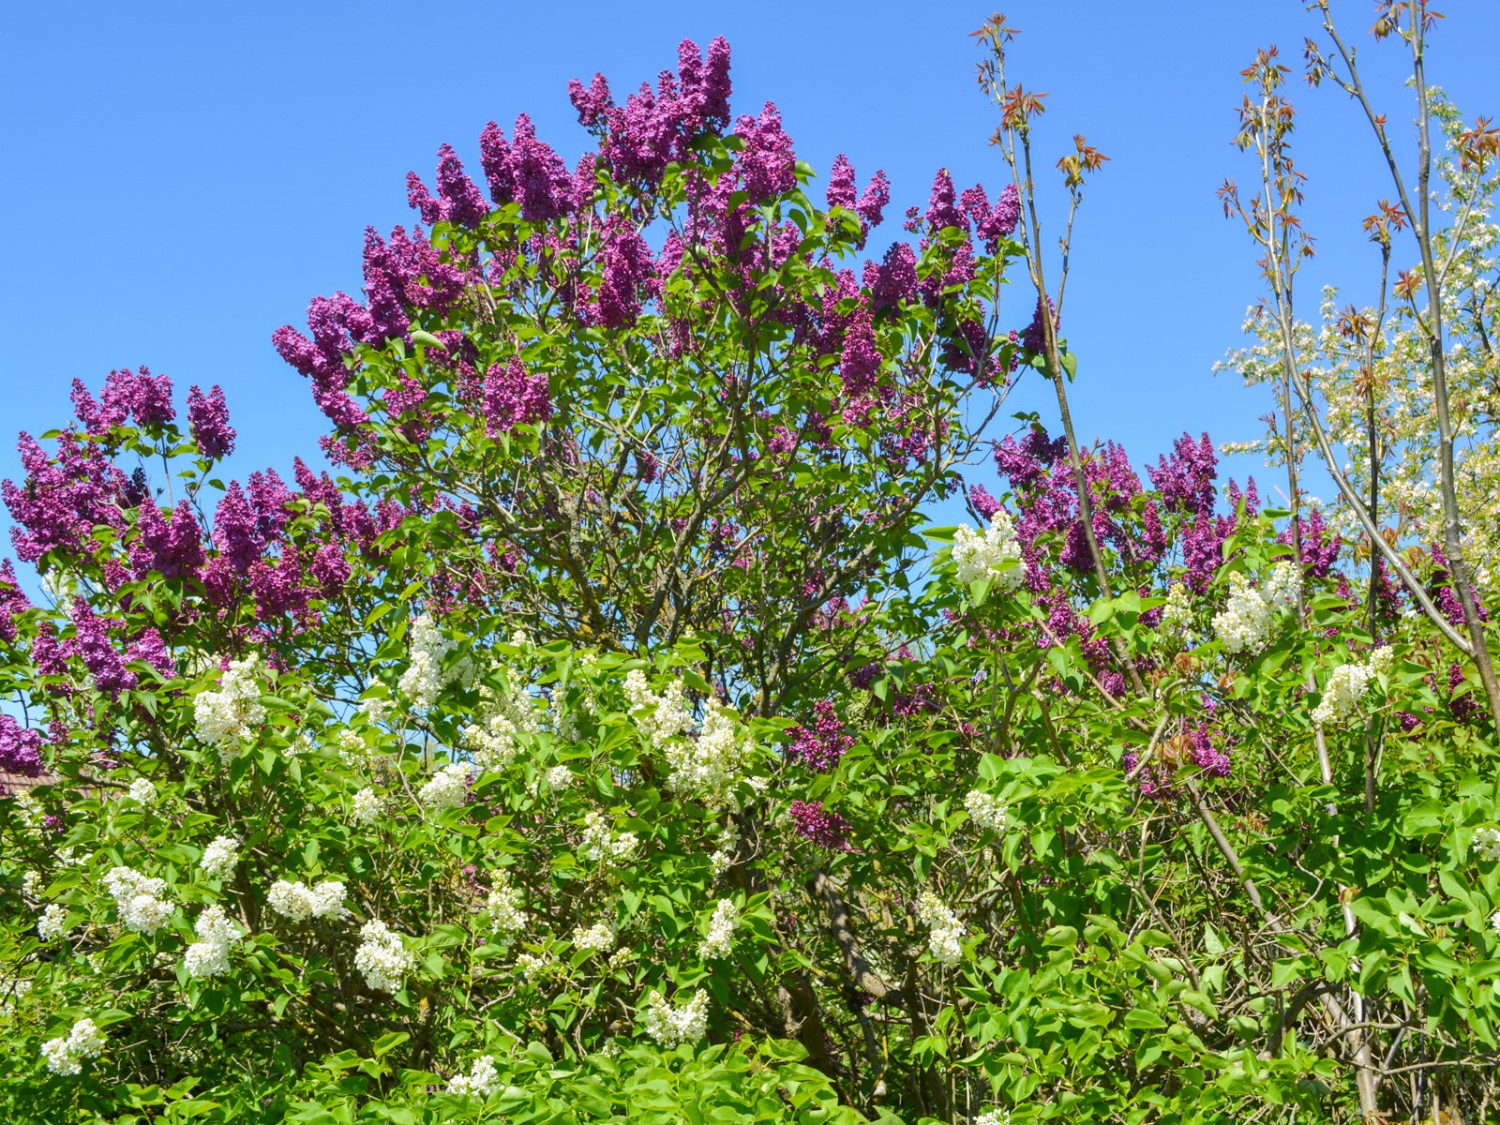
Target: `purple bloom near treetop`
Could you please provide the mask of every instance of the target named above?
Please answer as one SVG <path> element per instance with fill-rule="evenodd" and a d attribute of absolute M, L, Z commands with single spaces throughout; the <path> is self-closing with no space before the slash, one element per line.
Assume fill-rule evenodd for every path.
<path fill-rule="evenodd" d="M 229 422 L 229 413 L 222 388 L 215 384 L 206 395 L 195 385 L 188 389 L 187 412 L 191 435 L 201 454 L 209 460 L 221 459 L 233 453 L 236 432 Z"/>

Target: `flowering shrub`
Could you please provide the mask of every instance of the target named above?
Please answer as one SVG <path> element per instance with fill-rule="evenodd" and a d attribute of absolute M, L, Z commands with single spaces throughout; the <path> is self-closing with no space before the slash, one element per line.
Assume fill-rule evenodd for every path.
<path fill-rule="evenodd" d="M 1449 1105 L 1487 1105 L 1500 1055 L 1500 808 L 1494 732 L 1444 640 L 1395 588 L 1356 593 L 1358 560 L 1340 539 L 1260 509 L 1253 482 L 1220 490 L 1213 444 L 1186 436 L 1142 478 L 1120 445 L 989 428 L 1017 372 L 1070 383 L 1059 301 L 1012 334 L 1000 322 L 1000 285 L 1039 272 L 1036 233 L 1014 238 L 1031 188 L 959 190 L 942 171 L 904 239 L 862 261 L 889 204 L 889 184 L 837 162 L 820 208 L 774 105 L 731 121 L 728 45 L 718 41 L 618 104 L 602 75 L 570 94 L 596 145 L 571 171 L 524 117 L 479 137 L 483 189 L 444 145 L 433 184 L 408 181 L 422 227 L 366 237 L 364 299 L 321 297 L 274 341 L 331 420 L 323 449 L 348 475 L 261 472 L 225 486 L 212 474 L 235 439 L 222 393 L 190 391 L 184 432 L 165 376 L 116 371 L 49 448 L 23 435 L 26 481 L 4 485 L 20 559 L 37 567 L 47 593 L 34 603 L 9 567 L 0 572 L 0 766 L 38 784 L 0 797 L 0 958 L 7 1121 L 1166 1121 L 1339 1120 L 1368 1098 L 1406 1113 L 1414 1072 Z M 931 526 L 935 502 L 966 500 L 984 528 Z M 1098 164 L 1079 138 L 1066 183 Z"/>

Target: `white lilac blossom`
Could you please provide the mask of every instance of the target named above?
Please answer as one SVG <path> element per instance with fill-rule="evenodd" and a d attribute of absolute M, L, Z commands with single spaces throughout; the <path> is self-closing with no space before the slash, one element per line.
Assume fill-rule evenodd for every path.
<path fill-rule="evenodd" d="M 142 806 L 150 806 L 154 801 L 156 794 L 156 789 L 153 783 L 147 778 L 139 777 L 132 782 L 127 791 L 127 796 Z"/>
<path fill-rule="evenodd" d="M 1173 583 L 1168 592 L 1166 602 L 1162 609 L 1158 632 L 1178 632 L 1191 625 L 1193 616 L 1189 592 L 1184 583 Z"/>
<path fill-rule="evenodd" d="M 521 932 L 527 924 L 528 916 L 524 908 L 524 898 L 521 890 L 514 885 L 508 873 L 501 871 L 496 874 L 494 883 L 486 901 L 486 909 L 490 916 L 492 930 L 507 937 Z"/>
<path fill-rule="evenodd" d="M 1500 910 L 1498 910 L 1490 917 L 1491 927 L 1497 936 L 1500 936 Z"/>
<path fill-rule="evenodd" d="M 244 934 L 217 903 L 205 907 L 195 924 L 195 932 L 200 940 L 187 947 L 183 961 L 185 970 L 192 977 L 201 979 L 220 975 L 228 971 L 230 954 Z"/>
<path fill-rule="evenodd" d="M 1020 566 L 1021 554 L 1011 516 L 1000 508 L 993 515 L 982 537 L 966 523 L 959 525 L 955 532 L 951 553 L 957 570 L 956 577 L 960 584 L 966 585 L 972 582 L 988 579 L 1000 590 L 1011 591 L 1018 589 L 1024 576 L 1024 569 Z"/>
<path fill-rule="evenodd" d="M 195 733 L 203 741 L 217 747 L 223 760 L 228 761 L 233 755 L 240 741 L 252 736 L 255 728 L 265 721 L 266 711 L 260 700 L 260 689 L 255 677 L 259 664 L 258 654 L 253 654 L 241 660 L 232 661 L 221 676 L 219 690 L 201 692 L 194 701 Z"/>
<path fill-rule="evenodd" d="M 67 908 L 56 903 L 47 905 L 37 922 L 37 931 L 39 938 L 43 941 L 51 941 L 63 935 L 66 931 Z"/>
<path fill-rule="evenodd" d="M 1326 685 L 1319 703 L 1312 713 L 1312 721 L 1319 727 L 1342 722 L 1357 714 L 1359 702 L 1378 675 L 1388 672 L 1393 662 L 1392 651 L 1388 645 L 1374 650 L 1364 664 L 1342 664 L 1335 668 Z"/>
<path fill-rule="evenodd" d="M 932 891 L 924 890 L 919 897 L 916 910 L 919 921 L 929 928 L 929 949 L 936 960 L 949 967 L 956 966 L 962 958 L 961 941 L 964 935 L 964 928 L 956 913 L 940 901 Z"/>
<path fill-rule="evenodd" d="M 527 953 L 522 953 L 517 956 L 515 964 L 516 973 L 523 979 L 535 979 L 546 973 L 551 966 L 551 962 L 547 956 L 543 955 Z"/>
<path fill-rule="evenodd" d="M 1471 846 L 1478 858 L 1483 861 L 1493 861 L 1500 860 L 1500 828 L 1492 827 L 1482 827 L 1475 831 Z"/>
<path fill-rule="evenodd" d="M 740 841 L 740 836 L 736 825 L 731 820 L 723 829 L 719 848 L 711 854 L 709 860 L 712 877 L 716 880 L 729 868 L 732 863 Z"/>
<path fill-rule="evenodd" d="M 384 801 L 373 788 L 367 787 L 358 791 L 353 798 L 352 818 L 358 825 L 371 825 L 379 820 L 384 810 Z"/>
<path fill-rule="evenodd" d="M 686 700 L 685 687 L 681 680 L 672 681 L 660 695 L 651 692 L 643 672 L 634 668 L 627 675 L 623 688 L 627 700 L 631 706 L 631 716 L 642 733 L 656 749 L 665 749 L 671 739 L 691 732 L 696 724 Z"/>
<path fill-rule="evenodd" d="M 377 726 L 383 723 L 390 710 L 390 702 L 388 698 L 381 696 L 372 696 L 361 701 L 359 709 L 370 723 Z"/>
<path fill-rule="evenodd" d="M 652 992 L 648 998 L 645 1011 L 640 1017 L 642 1030 L 664 1048 L 671 1049 L 683 1043 L 696 1043 L 707 1033 L 708 995 L 701 989 L 696 991 L 690 1002 L 681 1008 L 674 1008 L 658 993 Z"/>
<path fill-rule="evenodd" d="M 166 882 L 160 878 L 143 876 L 131 868 L 119 866 L 112 869 L 104 878 L 105 889 L 115 901 L 121 922 L 132 931 L 151 934 L 165 926 L 173 914 L 174 907 L 160 897 Z"/>
<path fill-rule="evenodd" d="M 996 1107 L 982 1112 L 975 1120 L 974 1125 L 1009 1125 L 1010 1119 L 1010 1114 L 1008 1110 Z"/>
<path fill-rule="evenodd" d="M 435 703 L 443 687 L 452 677 L 452 673 L 445 674 L 442 667 L 443 660 L 455 647 L 454 643 L 443 636 L 430 615 L 424 613 L 412 619 L 408 633 L 410 659 L 408 668 L 399 679 L 398 688 L 414 707 L 425 710 Z"/>
<path fill-rule="evenodd" d="M 1232 655 L 1257 651 L 1266 643 L 1272 632 L 1277 605 L 1252 586 L 1242 572 L 1235 572 L 1230 575 L 1230 591 L 1226 609 L 1212 618 L 1212 625 L 1226 652 Z"/>
<path fill-rule="evenodd" d="M 992 795 L 978 790 L 968 792 L 965 798 L 965 807 L 973 823 L 980 828 L 998 832 L 1004 832 L 1008 826 L 1008 807 Z"/>
<path fill-rule="evenodd" d="M 480 1098 L 485 1098 L 500 1090 L 500 1080 L 495 1067 L 493 1056 L 480 1056 L 474 1060 L 469 1073 L 456 1075 L 448 1083 L 447 1092 L 451 1094 L 472 1096 Z"/>
<path fill-rule="evenodd" d="M 16 978 L 8 981 L 0 981 L 0 1016 L 0 1020 L 7 1020 L 14 1016 L 17 1003 L 33 989 L 33 980 L 22 978 Z"/>
<path fill-rule="evenodd" d="M 479 722 L 467 726 L 463 732 L 463 745 L 473 753 L 481 770 L 500 770 L 511 764 L 519 750 L 518 735 L 537 733 L 541 728 L 531 696 L 527 693 L 506 688 L 498 691 L 485 687 L 481 692 Z"/>
<path fill-rule="evenodd" d="M 586 816 L 580 851 L 590 861 L 606 861 L 616 865 L 629 861 L 638 845 L 638 839 L 634 833 L 628 832 L 614 833 L 610 825 L 597 810 L 591 810 Z"/>
<path fill-rule="evenodd" d="M 545 779 L 548 787 L 555 792 L 567 788 L 573 780 L 572 770 L 566 765 L 559 765 L 546 770 Z"/>
<path fill-rule="evenodd" d="M 107 1043 L 105 1037 L 90 1018 L 77 1020 L 66 1038 L 60 1037 L 42 1043 L 41 1053 L 49 1071 L 57 1075 L 70 1076 L 81 1073 L 81 1059 L 97 1057 L 104 1049 Z"/>
<path fill-rule="evenodd" d="M 417 795 L 420 802 L 437 810 L 461 807 L 465 802 L 473 768 L 467 763 L 452 763 L 445 766 L 420 789 Z"/>
<path fill-rule="evenodd" d="M 739 920 L 739 911 L 735 903 L 729 899 L 722 899 L 718 903 L 709 924 L 708 933 L 699 948 L 699 956 L 706 959 L 728 957 L 732 952 L 733 937 Z"/>
<path fill-rule="evenodd" d="M 201 869 L 211 878 L 223 878 L 231 872 L 237 861 L 240 842 L 237 838 L 227 835 L 222 835 L 215 838 L 204 851 L 200 864 Z"/>
<path fill-rule="evenodd" d="M 581 927 L 575 928 L 572 938 L 573 945 L 588 952 L 605 953 L 611 952 L 615 947 L 615 929 L 611 923 L 602 920 L 587 928 Z"/>
<path fill-rule="evenodd" d="M 34 870 L 27 870 L 22 877 L 22 890 L 24 895 L 31 898 L 36 898 L 42 882 L 42 877 L 40 873 Z"/>
<path fill-rule="evenodd" d="M 718 802 L 740 777 L 753 745 L 737 724 L 732 713 L 711 697 L 707 702 L 701 731 L 696 738 L 673 738 L 662 747 L 670 771 L 669 784 L 678 792 L 699 794 L 713 802 Z"/>
<path fill-rule="evenodd" d="M 324 881 L 311 886 L 279 879 L 272 887 L 267 898 L 268 905 L 279 914 L 297 922 L 307 921 L 314 918 L 335 920 L 345 916 L 344 900 L 346 895 L 345 883 L 338 881 Z"/>
<path fill-rule="evenodd" d="M 371 757 L 371 752 L 364 739 L 359 733 L 346 727 L 339 730 L 336 736 L 339 757 L 346 766 L 357 769 L 369 764 Z"/>
<path fill-rule="evenodd" d="M 400 934 L 391 930 L 379 919 L 371 919 L 361 929 L 362 944 L 356 952 L 355 965 L 371 988 L 379 991 L 394 992 L 400 988 L 405 978 L 414 969 L 415 956 L 403 946 Z"/>
<path fill-rule="evenodd" d="M 1301 589 L 1301 582 L 1298 569 L 1294 563 L 1282 560 L 1273 566 L 1262 587 L 1261 595 L 1273 612 L 1295 609 Z"/>

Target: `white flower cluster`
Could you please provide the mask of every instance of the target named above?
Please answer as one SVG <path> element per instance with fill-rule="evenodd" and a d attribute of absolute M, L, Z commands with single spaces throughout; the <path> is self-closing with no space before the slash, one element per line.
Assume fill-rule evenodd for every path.
<path fill-rule="evenodd" d="M 75 1022 L 67 1038 L 57 1037 L 42 1043 L 41 1053 L 49 1071 L 55 1074 L 65 1076 L 77 1075 L 81 1072 L 81 1059 L 97 1057 L 106 1046 L 106 1039 L 91 1019 L 85 1018 Z"/>
<path fill-rule="evenodd" d="M 38 937 L 43 941 L 51 941 L 63 935 L 66 931 L 67 908 L 55 903 L 47 906 L 37 921 L 37 929 Z"/>
<path fill-rule="evenodd" d="M 150 806 L 154 801 L 156 794 L 156 789 L 154 785 L 148 778 L 138 777 L 130 785 L 127 792 L 128 797 L 143 806 Z"/>
<path fill-rule="evenodd" d="M 722 899 L 718 903 L 710 922 L 707 934 L 699 948 L 699 956 L 706 959 L 728 957 L 732 953 L 733 939 L 739 918 L 738 907 L 731 899 Z"/>
<path fill-rule="evenodd" d="M 677 792 L 701 794 L 712 802 L 720 800 L 739 778 L 753 745 L 737 724 L 733 714 L 713 699 L 708 699 L 702 728 L 696 739 L 670 739 L 662 749 L 670 770 L 669 783 Z"/>
<path fill-rule="evenodd" d="M 480 767 L 486 770 L 504 769 L 514 760 L 519 749 L 516 736 L 525 733 L 537 733 L 541 727 L 530 695 L 525 692 L 506 689 L 496 692 L 486 687 L 481 693 L 480 723 L 468 725 L 463 732 L 463 745 L 471 751 Z"/>
<path fill-rule="evenodd" d="M 962 958 L 961 941 L 964 935 L 964 928 L 956 913 L 940 901 L 932 891 L 924 890 L 919 897 L 916 910 L 919 921 L 929 928 L 929 949 L 936 960 L 949 967 L 956 966 Z"/>
<path fill-rule="evenodd" d="M 627 700 L 630 704 L 632 717 L 643 734 L 654 747 L 664 750 L 671 739 L 691 732 L 696 724 L 686 699 L 685 687 L 681 680 L 672 681 L 660 695 L 651 692 L 644 674 L 640 669 L 632 669 L 627 675 L 623 688 Z"/>
<path fill-rule="evenodd" d="M 233 755 L 240 740 L 251 737 L 255 728 L 266 719 L 266 711 L 260 700 L 260 689 L 255 677 L 260 660 L 256 653 L 241 660 L 231 661 L 221 678 L 219 690 L 201 692 L 194 701 L 195 733 L 204 742 L 217 746 L 222 759 L 228 761 Z"/>
<path fill-rule="evenodd" d="M 1493 929 L 1497 936 L 1500 936 L 1500 910 L 1498 910 L 1490 917 L 1491 927 Z"/>
<path fill-rule="evenodd" d="M 416 708 L 425 710 L 435 703 L 443 687 L 454 678 L 453 670 L 445 674 L 442 667 L 443 660 L 455 647 L 454 643 L 443 636 L 430 615 L 424 613 L 412 619 L 408 633 L 410 660 L 408 668 L 399 679 L 398 688 Z"/>
<path fill-rule="evenodd" d="M 141 933 L 152 934 L 166 925 L 173 914 L 173 906 L 159 897 L 166 886 L 164 879 L 143 876 L 129 867 L 116 866 L 104 878 L 105 889 L 115 901 L 121 922 L 129 929 Z"/>
<path fill-rule="evenodd" d="M 495 1066 L 493 1056 L 485 1055 L 475 1059 L 468 1074 L 455 1075 L 448 1083 L 447 1093 L 485 1098 L 500 1090 L 500 1081 Z"/>
<path fill-rule="evenodd" d="M 997 832 L 1004 832 L 1008 827 L 1008 807 L 992 795 L 979 790 L 969 791 L 965 798 L 965 807 L 972 821 L 977 827 Z"/>
<path fill-rule="evenodd" d="M 974 1125 L 1009 1125 L 1010 1119 L 1010 1111 L 1000 1108 L 992 1108 L 981 1113 L 975 1120 Z"/>
<path fill-rule="evenodd" d="M 353 798 L 352 817 L 356 824 L 369 825 L 378 821 L 384 810 L 384 801 L 373 788 L 367 787 L 358 791 Z"/>
<path fill-rule="evenodd" d="M 1242 571 L 1230 574 L 1230 591 L 1226 609 L 1212 618 L 1212 625 L 1226 652 L 1233 654 L 1255 651 L 1264 645 L 1271 636 L 1275 616 L 1278 610 L 1295 606 L 1299 581 L 1291 563 L 1277 563 L 1260 590 L 1252 587 Z"/>
<path fill-rule="evenodd" d="M 518 933 L 524 929 L 529 918 L 524 908 L 524 899 L 521 890 L 513 884 L 508 873 L 501 871 L 496 874 L 494 883 L 486 901 L 486 909 L 491 917 L 491 930 L 507 936 Z"/>
<path fill-rule="evenodd" d="M 472 766 L 468 763 L 451 763 L 445 766 L 418 791 L 418 799 L 424 804 L 438 810 L 457 808 L 465 803 L 469 783 L 472 777 Z"/>
<path fill-rule="evenodd" d="M 999 590 L 1013 591 L 1019 588 L 1024 576 L 1024 569 L 1020 566 L 1021 552 L 1010 514 L 1002 509 L 995 512 L 983 537 L 965 523 L 959 525 L 955 532 L 951 553 L 957 569 L 956 580 L 963 585 L 986 579 L 991 580 Z M 1008 563 L 1016 564 L 1007 569 L 1001 569 Z"/>
<path fill-rule="evenodd" d="M 580 851 L 590 861 L 605 861 L 617 865 L 627 862 L 635 852 L 639 842 L 635 834 L 631 832 L 614 833 L 608 821 L 596 810 L 591 810 L 586 816 Z"/>
<path fill-rule="evenodd" d="M 1393 663 L 1392 651 L 1388 645 L 1374 650 L 1364 664 L 1342 664 L 1335 668 L 1326 685 L 1319 703 L 1310 716 L 1314 724 L 1321 727 L 1345 721 L 1358 712 L 1358 704 L 1377 675 L 1387 672 Z"/>
<path fill-rule="evenodd" d="M 1500 828 L 1492 827 L 1482 827 L 1475 832 L 1471 846 L 1481 861 L 1493 861 L 1500 860 Z"/>
<path fill-rule="evenodd" d="M 1158 632 L 1177 632 L 1191 626 L 1193 615 L 1189 592 L 1185 584 L 1179 582 L 1171 585 L 1167 595 L 1166 603 L 1163 607 Z"/>
<path fill-rule="evenodd" d="M 587 928 L 581 927 L 575 928 L 572 938 L 574 946 L 584 951 L 602 953 L 612 952 L 615 947 L 615 930 L 612 924 L 607 921 L 602 920 Z"/>
<path fill-rule="evenodd" d="M 27 870 L 24 874 L 22 880 L 22 889 L 25 896 L 33 898 L 37 896 L 42 880 L 40 873 L 34 870 Z"/>
<path fill-rule="evenodd" d="M 362 943 L 355 955 L 355 966 L 362 974 L 370 987 L 379 991 L 392 992 L 397 990 L 415 965 L 415 956 L 403 947 L 400 934 L 391 930 L 379 919 L 371 919 L 361 929 Z"/>
<path fill-rule="evenodd" d="M 346 894 L 345 883 L 338 881 L 324 881 L 311 886 L 279 879 L 272 887 L 267 898 L 268 905 L 279 914 L 299 923 L 314 918 L 337 920 L 345 915 L 344 901 Z"/>
<path fill-rule="evenodd" d="M 710 855 L 709 860 L 712 877 L 716 880 L 726 872 L 732 863 L 740 841 L 740 834 L 734 822 L 730 821 L 723 830 L 719 848 Z"/>
<path fill-rule="evenodd" d="M 217 903 L 205 907 L 195 924 L 195 932 L 200 940 L 190 945 L 184 953 L 184 968 L 190 976 L 201 979 L 216 976 L 228 971 L 230 953 L 244 934 Z"/>
<path fill-rule="evenodd" d="M 559 792 L 569 787 L 573 780 L 573 773 L 570 767 L 564 764 L 560 764 L 547 770 L 544 776 L 547 785 L 554 792 Z"/>
<path fill-rule="evenodd" d="M 237 838 L 227 835 L 220 835 L 213 840 L 204 851 L 200 864 L 201 869 L 211 878 L 223 878 L 231 872 L 237 861 L 240 842 Z"/>
<path fill-rule="evenodd" d="M 664 1048 L 671 1049 L 682 1043 L 694 1043 L 702 1039 L 707 1030 L 708 1010 L 708 995 L 701 989 L 696 991 L 691 1001 L 682 1008 L 674 1008 L 659 994 L 654 992 L 649 995 L 645 1013 L 641 1017 L 642 1030 Z"/>

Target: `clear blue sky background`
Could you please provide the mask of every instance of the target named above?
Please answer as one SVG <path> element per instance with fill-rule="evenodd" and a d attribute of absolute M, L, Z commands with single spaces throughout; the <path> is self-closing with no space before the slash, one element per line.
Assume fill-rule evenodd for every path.
<path fill-rule="evenodd" d="M 736 113 L 776 100 L 801 157 L 824 172 L 842 150 L 864 177 L 883 166 L 894 180 L 892 239 L 905 206 L 924 202 L 936 167 L 998 191 L 1005 174 L 986 140 L 996 116 L 975 88 L 973 31 L 995 2 L 843 5 L 765 0 L 756 4 L 319 3 L 264 0 L 254 4 L 8 4 L 0 26 L 11 49 L 0 77 L 0 206 L 13 220 L 0 246 L 0 294 L 9 324 L 0 443 L 0 476 L 20 476 L 11 435 L 63 424 L 73 376 L 97 387 L 110 367 L 146 364 L 178 385 L 222 383 L 240 436 L 234 474 L 314 455 L 323 425 L 302 380 L 276 357 L 268 338 L 280 323 L 302 324 L 307 299 L 339 288 L 358 293 L 362 229 L 412 222 L 403 193 L 408 168 L 430 179 L 439 142 L 451 141 L 477 172 L 477 134 L 490 117 L 507 126 L 524 109 L 571 164 L 587 141 L 566 98 L 566 81 L 602 70 L 620 95 L 674 63 L 680 37 L 731 39 Z M 1024 33 L 1013 49 L 1013 74 L 1051 95 L 1038 144 L 1050 163 L 1079 131 L 1113 159 L 1091 190 L 1080 222 L 1064 330 L 1081 361 L 1074 408 L 1082 437 L 1116 437 L 1141 465 L 1186 429 L 1226 440 L 1255 437 L 1268 402 L 1209 370 L 1238 339 L 1243 312 L 1258 290 L 1246 235 L 1223 218 L 1213 193 L 1225 175 L 1255 175 L 1230 145 L 1243 68 L 1259 46 L 1278 43 L 1295 67 L 1303 35 L 1316 31 L 1300 0 L 1012 1 L 1005 10 Z M 1316 285 L 1339 280 L 1353 299 L 1369 300 L 1374 255 L 1357 223 L 1391 188 L 1358 111 L 1336 90 L 1300 86 L 1302 167 L 1310 174 L 1306 220 L 1321 250 L 1304 283 L 1305 312 L 1315 313 Z M 1429 71 L 1469 116 L 1500 113 L 1494 47 L 1500 40 L 1498 0 L 1446 0 Z M 1353 0 L 1335 5 L 1367 56 L 1379 103 L 1403 137 L 1410 114 L 1399 46 L 1370 43 L 1371 3 Z M 1012 401 L 1050 416 L 1045 386 L 1032 382 Z M 1019 326 L 1031 305 L 1019 292 L 1011 307 Z"/>

